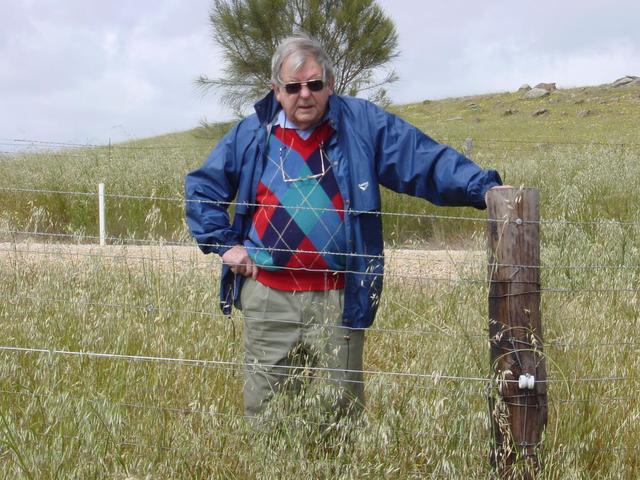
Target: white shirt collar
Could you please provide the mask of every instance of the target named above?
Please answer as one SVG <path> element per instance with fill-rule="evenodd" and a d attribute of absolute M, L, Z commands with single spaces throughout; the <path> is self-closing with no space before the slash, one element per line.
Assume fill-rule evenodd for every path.
<path fill-rule="evenodd" d="M 292 122 L 286 118 L 286 114 L 282 108 L 278 113 L 278 115 L 273 125 L 278 125 L 285 128 L 295 129 L 299 136 L 305 140 L 307 140 L 313 133 L 316 128 L 324 121 L 324 117 L 320 122 L 306 129 L 301 129 Z"/>

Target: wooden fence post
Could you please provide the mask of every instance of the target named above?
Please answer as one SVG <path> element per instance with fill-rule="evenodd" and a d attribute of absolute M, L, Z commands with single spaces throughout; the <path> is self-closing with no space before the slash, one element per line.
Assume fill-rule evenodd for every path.
<path fill-rule="evenodd" d="M 502 478 L 535 478 L 540 469 L 538 454 L 542 435 L 547 419 L 547 384 L 543 351 L 540 302 L 539 192 L 534 189 L 503 188 L 490 191 L 487 198 L 488 226 L 489 327 L 491 364 L 495 374 L 497 389 L 489 395 L 494 445 L 491 454 L 491 461 Z"/>

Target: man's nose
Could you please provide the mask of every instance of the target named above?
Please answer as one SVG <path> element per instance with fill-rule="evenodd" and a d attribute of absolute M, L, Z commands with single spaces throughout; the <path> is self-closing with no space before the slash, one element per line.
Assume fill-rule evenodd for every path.
<path fill-rule="evenodd" d="M 311 91 L 308 87 L 307 84 L 302 84 L 301 86 L 300 95 L 301 97 L 306 98 L 310 97 L 311 95 Z"/>

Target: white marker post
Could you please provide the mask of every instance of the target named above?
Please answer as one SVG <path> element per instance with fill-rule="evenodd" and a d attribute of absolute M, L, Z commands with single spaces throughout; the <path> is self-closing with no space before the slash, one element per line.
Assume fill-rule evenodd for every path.
<path fill-rule="evenodd" d="M 104 183 L 100 183 L 98 186 L 98 192 L 99 214 L 99 232 L 100 246 L 106 246 L 106 238 L 105 215 L 105 204 Z"/>

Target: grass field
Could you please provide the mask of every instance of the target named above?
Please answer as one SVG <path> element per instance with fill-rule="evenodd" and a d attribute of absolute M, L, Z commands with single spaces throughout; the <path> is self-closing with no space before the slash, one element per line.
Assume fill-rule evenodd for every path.
<path fill-rule="evenodd" d="M 492 375 L 489 363 L 486 270 L 482 254 L 462 255 L 450 276 L 437 274 L 425 267 L 410 275 L 400 266 L 387 279 L 378 317 L 368 336 L 365 356 L 367 408 L 361 423 L 344 422 L 325 432 L 317 413 L 329 382 L 318 377 L 303 399 L 282 399 L 257 429 L 242 419 L 242 318 L 221 316 L 217 309 L 217 260 L 171 254 L 170 249 L 122 247 L 118 254 L 48 253 L 57 246 L 32 244 L 30 256 L 22 252 L 23 231 L 71 235 L 63 241 L 84 243 L 96 233 L 95 196 L 14 191 L 18 189 L 94 193 L 98 181 L 107 183 L 107 193 L 122 195 L 108 200 L 110 235 L 157 242 L 188 241 L 181 217 L 181 176 L 201 162 L 212 141 L 189 132 L 116 147 L 20 155 L 0 160 L 0 228 L 5 244 L 0 266 L 0 478 L 104 478 L 127 479 L 221 478 L 258 479 L 287 478 L 489 478 L 490 428 L 486 379 Z M 640 473 L 639 333 L 640 249 L 640 147 L 635 145 L 640 117 L 640 90 L 599 88 L 557 92 L 547 99 L 523 103 L 512 93 L 395 107 L 398 113 L 441 139 L 474 138 L 473 157 L 485 166 L 496 166 L 509 183 L 540 188 L 542 216 L 542 313 L 549 384 L 549 420 L 541 454 L 544 479 L 636 479 Z M 447 245 L 483 252 L 483 212 L 433 208 L 390 194 L 385 197 L 386 211 L 465 216 L 479 220 L 384 217 L 388 242 L 416 248 Z M 530 113 L 545 105 L 551 113 L 533 118 Z M 577 113 L 593 105 L 596 112 L 581 118 Z M 30 236 L 31 242 L 51 238 Z"/>

